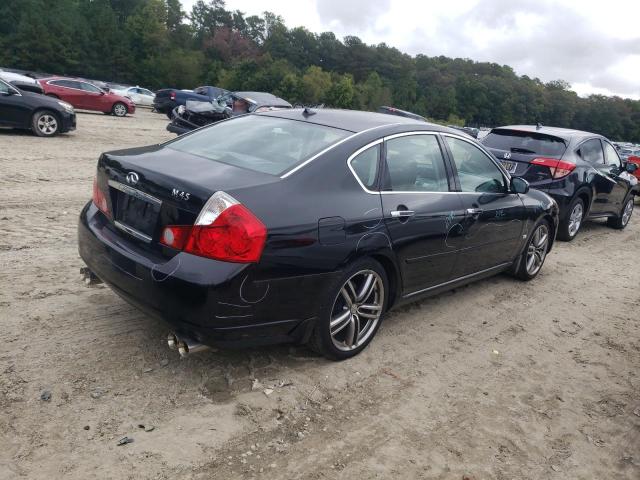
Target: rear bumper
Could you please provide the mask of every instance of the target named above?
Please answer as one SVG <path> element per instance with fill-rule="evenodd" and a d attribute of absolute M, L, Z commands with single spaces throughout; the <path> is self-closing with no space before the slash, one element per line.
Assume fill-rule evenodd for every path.
<path fill-rule="evenodd" d="M 169 259 L 144 250 L 124 233 L 118 232 L 90 201 L 81 212 L 78 228 L 79 254 L 89 269 L 124 299 L 153 317 L 160 319 L 171 325 L 176 332 L 190 337 L 204 344 L 220 346 L 245 346 L 306 341 L 314 323 L 318 306 L 314 300 L 333 274 L 316 275 L 265 280 L 259 279 L 255 265 L 227 263 L 195 256 L 182 252 Z"/>
<path fill-rule="evenodd" d="M 178 104 L 174 100 L 166 99 L 155 99 L 153 104 L 153 108 L 157 111 L 163 113 L 170 113 Z"/>

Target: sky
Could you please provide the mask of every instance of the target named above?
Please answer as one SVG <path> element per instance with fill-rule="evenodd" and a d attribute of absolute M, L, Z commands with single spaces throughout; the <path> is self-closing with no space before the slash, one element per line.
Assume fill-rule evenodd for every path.
<path fill-rule="evenodd" d="M 411 55 L 422 54 L 436 56 L 460 57 L 509 65 L 520 75 L 526 75 L 548 81 L 560 79 L 568 81 L 579 95 L 597 94 L 612 95 L 640 99 L 640 1 L 636 0 L 448 0 L 268 0 L 226 0 L 226 9 L 259 15 L 266 9 L 283 17 L 288 28 L 303 26 L 313 32 L 333 31 L 338 38 L 353 34 L 369 44 L 385 43 Z M 188 13 L 195 0 L 182 0 L 185 9 Z"/>

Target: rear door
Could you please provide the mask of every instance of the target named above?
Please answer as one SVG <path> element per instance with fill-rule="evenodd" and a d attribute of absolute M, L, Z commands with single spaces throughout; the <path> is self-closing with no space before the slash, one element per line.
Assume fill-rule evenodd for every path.
<path fill-rule="evenodd" d="M 399 134 L 385 138 L 384 149 L 382 201 L 384 218 L 394 249 L 398 257 L 402 275 L 404 294 L 410 294 L 443 283 L 451 279 L 459 243 L 461 226 L 464 216 L 458 195 L 451 190 L 451 168 L 446 164 L 441 142 L 437 134 L 425 132 L 413 132 L 406 134 Z"/>
<path fill-rule="evenodd" d="M 87 82 L 77 82 L 84 93 L 82 101 L 86 108 L 92 110 L 105 111 L 105 112 L 110 110 L 110 105 L 107 105 L 104 93 L 101 89 Z"/>
<path fill-rule="evenodd" d="M 63 100 L 71 104 L 76 108 L 85 108 L 84 103 L 84 93 L 80 86 L 80 82 L 69 80 L 53 80 L 48 82 L 50 85 L 54 85 L 56 87 L 54 94 L 58 96 Z"/>
<path fill-rule="evenodd" d="M 462 225 L 462 250 L 459 255 L 456 269 L 454 273 L 456 277 L 472 274 L 513 261 L 521 244 L 524 231 L 525 208 L 518 194 L 509 192 L 507 178 L 492 158 L 470 140 L 446 134 L 443 135 L 452 163 L 459 187 L 459 196 L 465 215 Z"/>

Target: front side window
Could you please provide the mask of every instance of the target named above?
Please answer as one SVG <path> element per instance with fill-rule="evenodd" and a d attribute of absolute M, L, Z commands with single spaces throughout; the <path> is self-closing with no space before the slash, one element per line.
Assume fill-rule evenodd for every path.
<path fill-rule="evenodd" d="M 50 82 L 50 83 L 56 86 L 58 86 L 68 88 L 76 88 L 76 89 L 80 88 L 79 82 L 72 81 L 68 80 L 57 80 Z"/>
<path fill-rule="evenodd" d="M 613 167 L 621 168 L 621 162 L 619 157 L 615 149 L 612 145 L 605 141 L 603 141 L 604 150 L 605 156 L 605 161 L 606 165 Z"/>
<path fill-rule="evenodd" d="M 578 151 L 578 155 L 584 160 L 594 165 L 604 165 L 604 157 L 603 152 L 600 141 L 597 139 L 592 139 L 583 143 L 580 147 Z"/>
<path fill-rule="evenodd" d="M 481 150 L 477 147 L 466 141 L 452 137 L 445 137 L 448 146 L 451 152 L 458 174 L 462 192 L 506 193 L 507 189 L 504 176 L 497 165 Z"/>
<path fill-rule="evenodd" d="M 386 142 L 387 189 L 393 191 L 416 192 L 441 192 L 449 190 L 449 186 L 442 153 L 436 136 L 432 134 L 426 135 L 416 135 L 404 136 L 391 139 Z"/>
<path fill-rule="evenodd" d="M 4 94 L 8 94 L 10 90 L 10 89 L 9 85 L 4 82 L 5 81 L 0 80 L 0 93 Z"/>
<path fill-rule="evenodd" d="M 165 144 L 167 148 L 191 154 L 230 165 L 278 176 L 353 133 L 349 131 L 301 121 L 258 115 L 249 115 L 218 123 Z"/>
<path fill-rule="evenodd" d="M 101 91 L 99 88 L 91 84 L 84 82 L 77 82 L 79 83 L 82 90 L 92 93 L 100 93 Z"/>
<path fill-rule="evenodd" d="M 353 158 L 350 163 L 352 169 L 360 181 L 367 189 L 371 190 L 375 188 L 376 180 L 378 169 L 378 162 L 380 149 L 380 145 L 375 145 L 362 152 Z"/>

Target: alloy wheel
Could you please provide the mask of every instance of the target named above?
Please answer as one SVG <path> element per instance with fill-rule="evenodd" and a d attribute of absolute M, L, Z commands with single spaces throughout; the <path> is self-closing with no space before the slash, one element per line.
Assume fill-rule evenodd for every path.
<path fill-rule="evenodd" d="M 534 232 L 528 247 L 526 261 L 526 270 L 529 275 L 534 275 L 541 269 L 548 250 L 549 234 L 549 228 L 545 225 L 539 225 Z"/>
<path fill-rule="evenodd" d="M 53 115 L 47 114 L 43 114 L 38 118 L 37 123 L 37 129 L 45 135 L 51 135 L 55 133 L 58 128 L 58 124 L 57 120 Z"/>
<path fill-rule="evenodd" d="M 364 344 L 374 332 L 383 312 L 385 294 L 383 281 L 379 274 L 372 270 L 363 270 L 354 274 L 344 283 L 335 300 L 331 313 L 329 328 L 332 341 L 335 347 L 343 351 L 353 350 Z"/>
<path fill-rule="evenodd" d="M 632 197 L 631 200 L 630 198 L 625 206 L 622 216 L 622 226 L 626 226 L 630 219 L 631 218 L 634 206 L 634 201 Z"/>
<path fill-rule="evenodd" d="M 114 108 L 114 112 L 116 115 L 117 116 L 125 116 L 127 112 L 127 110 L 125 106 L 121 104 L 117 104 Z"/>
<path fill-rule="evenodd" d="M 583 217 L 583 207 L 581 203 L 577 203 L 571 212 L 569 219 L 568 232 L 571 237 L 576 235 L 581 225 Z"/>

